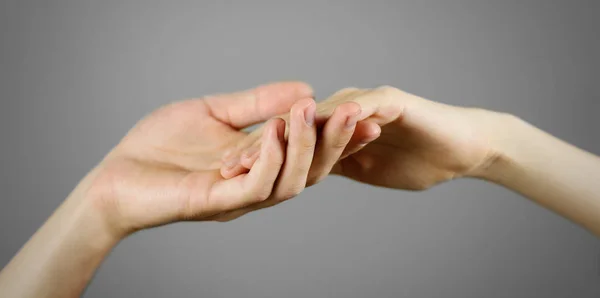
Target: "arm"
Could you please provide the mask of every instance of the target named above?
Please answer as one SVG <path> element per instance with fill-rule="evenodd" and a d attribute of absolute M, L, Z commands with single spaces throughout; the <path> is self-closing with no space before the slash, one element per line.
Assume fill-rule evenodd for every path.
<path fill-rule="evenodd" d="M 351 109 L 340 110 L 325 125 L 331 128 L 329 136 L 320 136 L 320 145 L 316 146 L 315 102 L 312 98 L 312 89 L 305 84 L 292 82 L 271 84 L 246 91 L 177 102 L 161 108 L 139 122 L 93 171 L 86 176 L 64 202 L 0 273 L 0 297 L 77 297 L 82 293 L 101 262 L 118 242 L 136 231 L 179 221 L 227 221 L 221 214 L 261 202 L 279 202 L 294 196 L 304 189 L 313 155 L 333 155 L 332 160 L 338 159 L 341 150 L 332 144 L 344 146 L 353 134 L 354 128 L 345 126 L 346 119 L 356 112 Z M 247 174 L 225 179 L 220 174 L 220 168 L 233 163 L 222 161 L 223 153 L 231 150 L 247 136 L 241 129 L 268 120 L 260 135 L 261 146 L 256 152 L 257 160 Z M 293 114 L 288 120 L 290 135 L 285 139 L 286 122 L 274 116 L 289 111 Z"/>
<path fill-rule="evenodd" d="M 586 228 L 596 235 L 600 237 L 600 158 L 562 141 L 515 117 L 491 113 L 493 121 L 484 124 L 490 128 L 492 146 L 497 154 L 490 166 L 477 172 L 474 176 L 502 185 L 523 195 Z"/>
<path fill-rule="evenodd" d="M 119 239 L 119 235 L 112 234 L 100 215 L 83 195 L 85 187 L 89 186 L 90 175 L 80 185 L 33 236 L 13 259 L 0 273 L 0 294 L 4 297 L 76 297 L 81 294 L 92 277 L 96 269 Z"/>
<path fill-rule="evenodd" d="M 476 177 L 500 184 L 524 195 L 541 205 L 585 227 L 600 237 L 600 158 L 563 142 L 513 116 L 486 110 L 453 106 L 425 99 L 388 86 L 384 86 L 374 89 L 363 89 L 349 88 L 341 90 L 318 104 L 318 117 L 327 118 L 338 105 L 347 102 L 356 102 L 362 107 L 355 135 L 358 146 L 349 145 L 350 150 L 334 167 L 332 172 L 367 184 L 405 190 L 422 191 L 442 182 L 463 177 Z M 263 203 L 244 208 L 237 212 L 238 215 L 268 206 Z"/>

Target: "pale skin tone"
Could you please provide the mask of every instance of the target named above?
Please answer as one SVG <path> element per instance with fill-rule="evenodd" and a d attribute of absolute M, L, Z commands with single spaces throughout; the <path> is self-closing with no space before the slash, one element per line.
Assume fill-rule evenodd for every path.
<path fill-rule="evenodd" d="M 406 190 L 425 190 L 437 184 L 462 177 L 478 178 L 499 184 L 520 193 L 541 205 L 583 226 L 596 235 L 600 237 L 600 185 L 596 182 L 600 176 L 600 158 L 564 142 L 536 128 L 514 116 L 480 109 L 451 106 L 425 99 L 388 86 L 372 89 L 343 89 L 318 105 L 317 118 L 328 118 L 339 104 L 358 103 L 362 109 L 355 135 L 371 134 L 380 136 L 360 150 L 336 162 L 332 172 L 367 184 Z M 237 150 L 231 156 L 240 156 L 239 166 L 223 167 L 221 171 L 224 177 L 233 177 L 246 171 L 254 162 L 257 155 L 249 157 L 246 152 L 254 152 L 261 143 L 257 136 L 262 131 L 259 129 L 238 144 Z M 274 205 L 275 201 L 265 201 L 230 212 L 223 216 L 230 220 L 252 211 Z M 311 174 L 317 182 L 324 176 Z"/>
<path fill-rule="evenodd" d="M 141 121 L 105 159 L 84 178 L 62 205 L 0 273 L 0 297 L 76 297 L 81 294 L 96 269 L 115 244 L 137 230 L 183 220 L 231 220 L 252 211 L 271 206 L 296 196 L 305 186 L 317 183 L 331 173 L 369 184 L 397 189 L 424 190 L 442 182 L 463 177 L 479 178 L 505 186 L 573 221 L 600 237 L 600 185 L 596 182 L 600 174 L 600 158 L 563 142 L 513 116 L 484 110 L 450 106 L 424 99 L 391 87 L 372 89 L 344 89 L 315 106 L 311 88 L 301 83 L 278 83 L 243 92 L 180 102 L 162 108 Z M 267 123 L 250 134 L 240 132 L 241 128 L 270 119 Z"/>
<path fill-rule="evenodd" d="M 135 231 L 179 221 L 199 221 L 218 220 L 218 214 L 269 200 L 279 201 L 293 197 L 304 188 L 313 156 L 336 160 L 355 130 L 353 125 L 346 127 L 347 119 L 356 113 L 350 109 L 340 109 L 327 125 L 333 128 L 332 134 L 320 138 L 338 146 L 315 148 L 316 141 L 315 104 L 310 86 L 297 82 L 286 82 L 261 86 L 251 90 L 230 94 L 217 95 L 177 102 L 161 108 L 140 121 L 106 157 L 80 183 L 65 201 L 0 273 L 0 297 L 79 297 L 103 259 L 118 242 Z M 220 174 L 222 153 L 237 144 L 248 135 L 240 129 L 268 120 L 261 132 L 261 155 L 266 157 L 258 160 L 247 174 L 225 179 Z M 285 122 L 281 119 L 268 119 L 291 111 L 292 117 L 288 119 L 290 135 L 284 140 Z"/>

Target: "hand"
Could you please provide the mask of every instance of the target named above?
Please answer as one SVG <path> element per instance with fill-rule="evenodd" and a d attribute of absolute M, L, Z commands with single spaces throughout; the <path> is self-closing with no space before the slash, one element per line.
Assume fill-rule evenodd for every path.
<path fill-rule="evenodd" d="M 223 214 L 259 202 L 279 202 L 294 196 L 304 188 L 313 159 L 316 142 L 315 105 L 310 87 L 301 83 L 277 83 L 234 94 L 213 96 L 174 103 L 159 109 L 138 123 L 112 152 L 84 178 L 70 195 L 0 273 L 0 295 L 14 297 L 39 297 L 44 296 L 79 297 L 98 266 L 115 245 L 127 235 L 137 230 L 181 220 L 228 220 Z M 222 152 L 230 150 L 248 136 L 239 129 L 290 111 L 287 146 L 284 137 L 286 123 L 280 118 L 270 119 L 261 129 L 261 146 L 249 173 L 226 179 L 219 174 L 220 167 L 232 164 L 221 162 Z M 327 127 L 336 130 L 335 138 L 325 141 L 343 148 L 353 134 L 354 126 L 340 125 L 353 121 L 358 111 L 357 104 L 349 104 L 347 110 L 341 110 L 338 121 L 329 121 Z M 321 145 L 316 151 L 335 152 L 340 150 Z"/>
<path fill-rule="evenodd" d="M 333 172 L 361 182 L 379 186 L 408 190 L 424 190 L 445 181 L 464 176 L 480 176 L 497 158 L 499 153 L 494 146 L 495 131 L 502 130 L 498 125 L 506 115 L 479 109 L 452 106 L 432 101 L 387 86 L 371 90 L 348 89 L 342 92 L 343 96 L 334 96 L 326 103 L 327 107 L 323 107 L 325 115 L 332 108 L 328 106 L 342 101 L 354 101 L 360 104 L 364 112 L 362 116 L 381 127 L 381 135 L 361 150 L 338 162 Z"/>
<path fill-rule="evenodd" d="M 359 122 L 351 142 L 346 151 L 339 160 L 329 161 L 336 162 L 332 170 L 334 174 L 339 174 L 364 183 L 393 188 L 411 190 L 423 190 L 444 181 L 463 176 L 478 175 L 491 163 L 495 160 L 497 153 L 491 144 L 491 131 L 498 128 L 492 126 L 492 119 L 501 118 L 502 114 L 483 110 L 451 106 L 427 100 L 387 86 L 374 89 L 343 89 L 317 105 L 317 119 L 328 119 L 338 106 L 353 103 L 359 104 L 362 110 L 358 118 Z M 245 140 L 237 152 L 243 152 L 261 143 L 258 137 L 262 131 L 259 129 Z M 326 173 L 311 170 L 310 176 L 315 176 L 321 179 Z M 254 160 L 249 158 L 242 163 L 247 168 L 251 167 Z M 244 213 L 253 210 L 253 206 L 244 208 Z M 264 206 L 266 202 L 254 206 Z"/>
<path fill-rule="evenodd" d="M 289 114 L 282 116 L 289 124 L 285 131 L 285 137 L 288 141 L 285 164 L 279 176 L 271 198 L 248 207 L 222 213 L 210 218 L 211 220 L 224 221 L 232 220 L 251 211 L 273 206 L 289 199 L 297 195 L 307 186 L 313 185 L 329 174 L 335 164 L 343 155 L 358 149 L 362 145 L 356 140 L 363 140 L 365 133 L 369 129 L 364 129 L 363 123 L 358 122 L 361 112 L 360 106 L 352 101 L 338 105 L 327 118 L 319 117 L 315 119 L 315 128 L 320 129 L 321 133 L 317 142 L 315 131 L 307 137 L 302 137 L 303 133 L 305 109 L 300 105 L 295 105 Z M 270 158 L 262 153 L 263 140 L 259 137 L 264 133 L 262 127 L 247 136 L 223 155 L 223 166 L 220 171 L 224 178 L 229 179 L 248 172 L 259 158 Z M 369 136 L 371 140 L 377 136 Z"/>
<path fill-rule="evenodd" d="M 272 196 L 275 181 L 281 170 L 289 170 L 290 165 L 284 165 L 284 122 L 280 119 L 272 119 L 264 125 L 260 138 L 264 145 L 261 149 L 261 154 L 270 158 L 262 158 L 257 161 L 247 175 L 241 175 L 231 179 L 224 179 L 220 174 L 222 152 L 245 138 L 247 134 L 239 130 L 290 110 L 295 103 L 294 109 L 309 110 L 306 116 L 314 118 L 314 105 L 311 88 L 303 83 L 277 83 L 238 93 L 214 96 L 177 102 L 161 108 L 139 122 L 122 141 L 99 165 L 90 175 L 85 197 L 89 197 L 105 217 L 112 230 L 125 234 L 141 229 L 181 220 L 208 220 L 216 214 L 262 201 Z M 314 129 L 305 124 L 304 128 L 298 130 L 298 138 L 289 141 L 295 144 L 302 138 L 303 148 L 314 148 Z"/>

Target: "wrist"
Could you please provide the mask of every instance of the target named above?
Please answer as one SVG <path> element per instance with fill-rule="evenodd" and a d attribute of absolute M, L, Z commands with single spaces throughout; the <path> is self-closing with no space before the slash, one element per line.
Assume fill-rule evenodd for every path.
<path fill-rule="evenodd" d="M 95 206 L 92 198 L 85 196 L 81 196 L 73 194 L 67 198 L 63 204 L 57 211 L 55 216 L 59 218 L 63 226 L 65 233 L 71 234 L 72 238 L 79 242 L 85 243 L 90 249 L 98 251 L 109 251 L 125 236 L 116 232 L 110 225 L 105 214 Z"/>
<path fill-rule="evenodd" d="M 64 202 L 65 208 L 69 209 L 74 222 L 91 231 L 96 235 L 95 239 L 96 245 L 100 247 L 105 246 L 114 245 L 128 235 L 119 226 L 115 224 L 109 208 L 107 208 L 103 202 L 105 201 L 106 192 L 101 190 L 98 186 L 97 178 L 100 166 L 91 171 L 77 186 Z"/>
<path fill-rule="evenodd" d="M 488 113 L 480 123 L 487 140 L 489 153 L 486 160 L 471 176 L 475 178 L 486 180 L 490 182 L 502 184 L 504 178 L 519 167 L 520 157 L 524 145 L 528 140 L 527 136 L 531 129 L 531 125 L 519 118 L 511 114 L 501 113 L 490 111 L 485 111 Z"/>

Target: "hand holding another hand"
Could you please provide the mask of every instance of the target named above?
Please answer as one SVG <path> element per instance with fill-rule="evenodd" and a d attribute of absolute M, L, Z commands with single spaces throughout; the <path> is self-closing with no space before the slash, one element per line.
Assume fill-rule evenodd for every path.
<path fill-rule="evenodd" d="M 424 190 L 444 181 L 465 176 L 481 176 L 500 154 L 495 146 L 496 131 L 503 130 L 496 125 L 509 116 L 484 110 L 451 106 L 424 99 L 388 86 L 384 86 L 374 89 L 360 89 L 352 88 L 342 89 L 317 105 L 316 123 L 332 122 L 341 108 L 357 106 L 358 113 L 353 120 L 358 121 L 355 131 L 347 146 L 341 141 L 337 147 L 344 153 L 322 156 L 316 153 L 308 177 L 307 186 L 314 184 L 331 173 L 344 176 L 364 183 L 391 188 L 410 190 Z M 259 156 L 258 152 L 263 140 L 259 139 L 265 127 L 261 127 L 253 132 L 236 145 L 236 149 L 224 155 L 224 160 L 235 161 L 220 170 L 227 179 L 246 172 L 252 167 Z M 280 201 L 268 200 L 238 210 L 219 215 L 221 219 L 231 220 L 251 211 L 272 206 Z M 321 134 L 324 138 L 335 133 L 326 123 Z M 293 113 L 281 117 L 289 120 Z M 324 145 L 320 138 L 317 147 Z"/>
<path fill-rule="evenodd" d="M 159 109 L 140 121 L 88 176 L 76 190 L 77 196 L 91 203 L 105 219 L 109 229 L 120 238 L 137 230 L 177 221 L 230 220 L 228 213 L 263 202 L 270 204 L 292 198 L 302 191 L 307 184 L 310 170 L 324 175 L 328 174 L 352 138 L 360 112 L 359 104 L 350 102 L 341 104 L 325 118 L 315 119 L 316 111 L 311 88 L 302 82 L 287 82 L 261 86 L 251 90 L 230 94 L 218 95 L 172 103 Z M 223 177 L 219 171 L 232 163 L 222 159 L 223 152 L 231 152 L 247 139 L 259 141 L 262 145 L 255 148 L 254 158 L 244 173 Z M 248 135 L 240 129 L 268 120 L 259 130 Z M 324 132 L 317 144 L 317 127 L 323 126 Z M 289 112 L 285 120 L 273 117 Z"/>
<path fill-rule="evenodd" d="M 252 211 L 272 206 L 294 197 L 306 187 L 319 182 L 331 173 L 372 185 L 407 190 L 423 190 L 457 177 L 478 177 L 500 184 L 521 194 L 600 235 L 600 205 L 598 184 L 593 180 L 600 175 L 600 158 L 562 141 L 511 115 L 478 109 L 452 106 L 427 100 L 391 87 L 368 89 L 346 88 L 317 104 L 313 100 L 312 89 L 304 83 L 289 82 L 266 85 L 251 90 L 182 101 L 164 106 L 140 121 L 110 153 L 80 183 L 56 211 L 0 273 L 0 293 L 10 297 L 79 296 L 104 258 L 121 239 L 138 230 L 178 221 L 229 221 Z M 244 133 L 242 128 L 268 121 L 252 133 Z"/>

